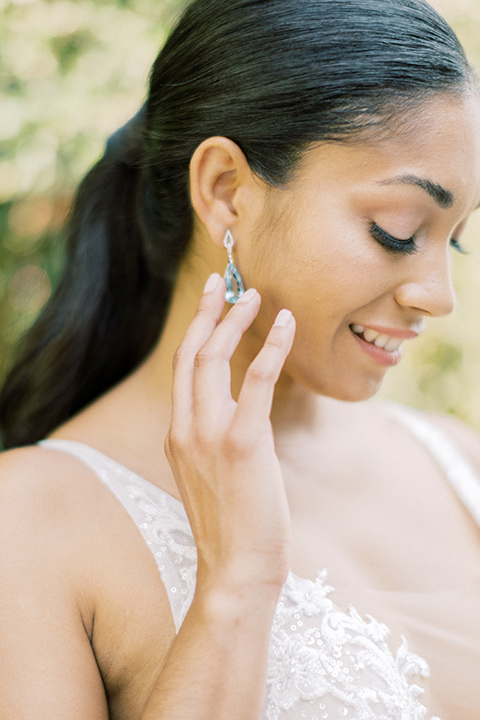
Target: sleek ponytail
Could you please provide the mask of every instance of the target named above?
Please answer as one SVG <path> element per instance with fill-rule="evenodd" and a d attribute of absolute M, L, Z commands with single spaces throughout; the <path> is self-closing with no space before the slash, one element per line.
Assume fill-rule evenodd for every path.
<path fill-rule="evenodd" d="M 159 336 L 175 277 L 175 269 L 190 233 L 190 224 L 187 220 L 183 239 L 176 237 L 174 243 L 161 242 L 154 202 L 141 165 L 144 141 L 143 110 L 109 139 L 104 156 L 91 170 L 80 185 L 71 211 L 67 231 L 66 262 L 62 281 L 20 346 L 20 358 L 7 379 L 0 398 L 1 414 L 5 447 L 29 443 L 39 439 L 124 377 L 145 357 Z"/>
<path fill-rule="evenodd" d="M 300 157 L 313 142 L 347 142 L 361 137 L 364 131 L 379 132 L 400 113 L 407 112 L 436 92 L 462 92 L 473 85 L 473 75 L 457 38 L 445 21 L 423 0 L 193 0 L 153 65 L 148 102 L 139 114 L 108 141 L 105 155 L 80 185 L 67 232 L 67 254 L 64 278 L 22 343 L 17 360 L 0 395 L 0 425 L 5 447 L 30 443 L 41 438 L 132 371 L 152 349 L 162 329 L 178 268 L 189 242 L 193 224 L 188 181 L 190 160 L 197 146 L 208 136 L 225 135 L 242 148 L 253 171 L 266 181 L 277 186 L 288 182 Z"/>

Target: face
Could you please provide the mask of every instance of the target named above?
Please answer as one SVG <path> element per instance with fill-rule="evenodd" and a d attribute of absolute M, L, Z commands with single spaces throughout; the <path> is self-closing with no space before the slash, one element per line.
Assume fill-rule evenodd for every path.
<path fill-rule="evenodd" d="M 262 295 L 262 310 L 251 332 L 264 338 L 277 311 L 283 307 L 291 309 L 297 320 L 297 336 L 284 372 L 314 392 L 345 400 L 365 400 L 377 391 L 387 370 L 401 361 L 404 342 L 411 341 L 424 330 L 425 318 L 447 316 L 454 308 L 455 301 L 450 274 L 451 254 L 458 250 L 465 223 L 480 201 L 480 101 L 474 94 L 466 96 L 441 95 L 421 107 L 413 120 L 383 141 L 319 146 L 308 152 L 294 179 L 285 189 L 268 191 L 265 214 L 260 237 L 256 227 L 249 228 L 255 243 L 242 243 L 238 250 L 238 261 L 247 286 L 255 286 Z"/>

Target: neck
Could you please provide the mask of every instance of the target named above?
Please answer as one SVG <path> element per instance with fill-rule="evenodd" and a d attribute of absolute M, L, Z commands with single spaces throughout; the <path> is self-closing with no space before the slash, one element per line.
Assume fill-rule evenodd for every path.
<path fill-rule="evenodd" d="M 175 287 L 163 332 L 159 341 L 153 352 L 136 374 L 138 379 L 148 388 L 148 396 L 161 403 L 166 410 L 171 411 L 172 370 L 172 362 L 174 354 L 181 342 L 195 314 L 205 281 L 212 270 L 223 273 L 223 254 L 221 254 L 215 267 L 210 261 L 200 268 L 198 254 L 195 259 L 195 271 L 188 259 L 182 264 Z M 273 428 L 281 434 L 293 425 L 307 427 L 314 424 L 318 399 L 284 373 L 277 383 L 271 416 Z M 260 335 L 254 324 L 245 334 L 231 361 L 231 387 L 233 398 L 237 398 L 248 366 L 261 348 L 265 338 Z M 224 313 L 228 312 L 230 308 L 226 306 Z"/>

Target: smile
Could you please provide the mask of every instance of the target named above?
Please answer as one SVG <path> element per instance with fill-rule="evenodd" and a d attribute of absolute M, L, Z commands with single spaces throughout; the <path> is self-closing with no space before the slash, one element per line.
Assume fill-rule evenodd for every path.
<path fill-rule="evenodd" d="M 384 349 L 385 351 L 393 353 L 399 349 L 404 339 L 395 338 L 381 333 L 369 328 L 365 328 L 360 325 L 354 324 L 350 326 L 353 333 L 368 343 L 378 348 Z"/>

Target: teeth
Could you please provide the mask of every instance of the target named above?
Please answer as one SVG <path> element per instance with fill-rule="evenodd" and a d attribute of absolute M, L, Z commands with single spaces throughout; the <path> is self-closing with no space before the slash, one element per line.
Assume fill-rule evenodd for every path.
<path fill-rule="evenodd" d="M 367 328 L 364 332 L 364 337 L 367 342 L 373 343 L 376 339 L 380 337 L 380 333 L 377 332 L 373 330 Z"/>
<path fill-rule="evenodd" d="M 402 340 L 400 339 L 390 338 L 388 342 L 386 344 L 384 349 L 390 352 L 397 351 L 401 344 L 402 344 Z"/>
<path fill-rule="evenodd" d="M 358 335 L 362 335 L 363 339 L 379 348 L 385 349 L 386 351 L 391 352 L 398 350 L 403 341 L 402 339 L 392 338 L 386 335 L 373 330 L 359 325 L 353 324 L 351 328 L 354 333 Z"/>
<path fill-rule="evenodd" d="M 389 340 L 389 336 L 385 335 L 379 335 L 378 337 L 374 339 L 374 343 L 377 347 L 381 348 L 385 348 L 385 346 Z"/>

